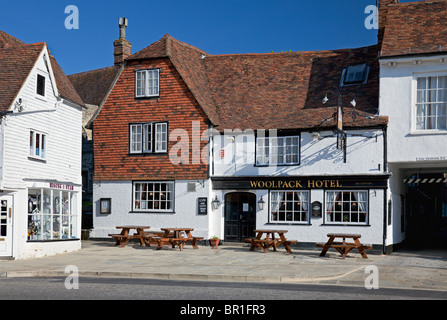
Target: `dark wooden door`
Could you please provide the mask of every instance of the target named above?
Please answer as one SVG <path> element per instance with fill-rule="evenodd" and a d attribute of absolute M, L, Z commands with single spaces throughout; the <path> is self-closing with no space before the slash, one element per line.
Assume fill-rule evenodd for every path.
<path fill-rule="evenodd" d="M 225 241 L 234 242 L 242 242 L 244 237 L 254 237 L 254 231 L 256 223 L 256 195 L 251 193 L 239 192 L 225 194 Z"/>

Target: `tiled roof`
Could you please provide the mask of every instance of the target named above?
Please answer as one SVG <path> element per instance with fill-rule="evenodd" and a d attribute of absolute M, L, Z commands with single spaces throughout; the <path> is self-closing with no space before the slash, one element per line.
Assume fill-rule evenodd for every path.
<path fill-rule="evenodd" d="M 169 57 L 190 90 L 212 123 L 219 123 L 219 116 L 212 98 L 212 94 L 208 85 L 208 79 L 202 57 L 209 55 L 204 51 L 199 49 L 186 43 L 179 41 L 166 33 L 163 38 L 144 49 L 130 56 L 128 60 L 148 59 L 155 58 Z"/>
<path fill-rule="evenodd" d="M 32 69 L 37 59 L 44 47 L 44 43 L 36 43 L 38 44 L 22 45 L 16 47 L 6 46 L 0 49 L 0 111 L 8 111 L 12 103 Z"/>
<path fill-rule="evenodd" d="M 85 103 L 93 105 L 100 106 L 110 89 L 120 69 L 119 65 L 99 69 L 85 72 L 69 75 L 68 78 L 82 99 Z"/>
<path fill-rule="evenodd" d="M 376 126 L 386 124 L 386 119 L 379 117 L 373 120 L 365 118 L 376 114 L 378 106 L 379 71 L 377 59 L 377 46 L 356 49 L 327 51 L 284 53 L 227 55 L 204 58 L 209 83 L 220 119 L 219 126 L 223 128 L 256 129 L 278 129 L 311 128 L 317 126 L 326 118 L 331 118 L 331 121 L 325 122 L 322 127 L 336 126 L 331 117 L 336 110 L 338 89 L 342 96 L 345 113 L 353 111 L 349 102 L 355 97 L 357 103 L 356 110 L 359 114 L 354 119 L 346 114 L 344 121 L 346 127 Z M 344 69 L 351 65 L 366 62 L 370 67 L 368 83 L 339 87 Z M 323 105 L 322 100 L 328 92 L 329 101 Z"/>
<path fill-rule="evenodd" d="M 384 117 L 369 118 L 376 114 L 378 109 L 379 71 L 377 56 L 377 46 L 343 50 L 287 53 L 225 55 L 214 56 L 165 34 L 162 39 L 129 57 L 129 60 L 169 57 L 198 102 L 204 110 L 212 123 L 222 129 L 300 129 L 317 127 L 325 118 L 330 118 L 336 109 L 337 96 L 333 96 L 332 103 L 322 104 L 322 99 L 328 91 L 339 91 L 344 98 L 352 99 L 351 95 L 355 94 L 358 115 L 354 119 L 348 115 L 345 116 L 345 127 L 365 127 L 386 125 L 388 119 Z M 339 87 L 343 69 L 351 65 L 366 62 L 370 67 L 368 83 Z M 323 127 L 334 127 L 335 121 L 324 122 Z M 345 112 L 350 113 L 352 109 L 346 107 Z M 344 106 L 348 106 L 350 101 L 344 101 Z"/>
<path fill-rule="evenodd" d="M 0 30 L 0 111 L 6 111 L 11 107 L 12 103 L 35 64 L 38 57 L 44 48 L 46 43 L 26 44 L 4 32 Z M 60 96 L 72 101 L 82 106 L 85 105 L 54 58 L 50 56 L 51 64 Z"/>
<path fill-rule="evenodd" d="M 447 52 L 447 0 L 437 0 L 435 1 L 424 1 L 393 4 L 388 7 L 388 11 L 381 56 L 386 57 L 393 56 Z"/>

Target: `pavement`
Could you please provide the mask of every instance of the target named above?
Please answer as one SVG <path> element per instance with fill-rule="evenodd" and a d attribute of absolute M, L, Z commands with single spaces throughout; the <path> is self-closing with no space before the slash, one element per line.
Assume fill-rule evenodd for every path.
<path fill-rule="evenodd" d="M 365 287 L 365 283 L 370 284 L 377 284 L 379 288 L 434 290 L 447 292 L 447 248 L 435 250 L 401 250 L 388 255 L 376 254 L 368 254 L 368 259 L 362 258 L 360 254 L 353 251 L 344 259 L 335 250 L 330 249 L 325 257 L 319 257 L 320 250 L 294 248 L 290 255 L 283 248 L 265 253 L 261 250 L 249 251 L 249 244 L 234 244 L 226 243 L 217 249 L 202 245 L 197 250 L 186 244 L 183 251 L 166 246 L 161 250 L 156 250 L 154 246 L 144 247 L 131 242 L 124 248 L 114 246 L 114 242 L 83 240 L 82 249 L 75 252 L 26 260 L 0 260 L 0 277 L 67 277 L 73 271 L 66 266 L 76 266 L 80 277 L 106 277 L 208 281 L 253 282 L 332 285 L 345 286 L 358 286 Z"/>

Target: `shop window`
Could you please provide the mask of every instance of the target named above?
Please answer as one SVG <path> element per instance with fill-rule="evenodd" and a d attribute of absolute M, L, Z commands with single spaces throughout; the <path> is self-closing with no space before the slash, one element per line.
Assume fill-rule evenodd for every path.
<path fill-rule="evenodd" d="M 129 149 L 130 153 L 134 154 L 143 153 L 162 153 L 167 152 L 168 140 L 168 122 L 162 123 L 155 123 L 133 124 L 130 125 L 129 140 Z"/>
<path fill-rule="evenodd" d="M 44 241 L 51 240 L 74 239 L 79 238 L 77 226 L 77 218 L 78 214 L 77 205 L 77 193 L 59 190 L 43 189 L 28 189 L 28 241 Z"/>
<path fill-rule="evenodd" d="M 349 191 L 341 190 L 339 191 L 326 191 L 326 223 L 345 224 L 368 224 L 368 191 Z"/>
<path fill-rule="evenodd" d="M 169 212 L 173 212 L 174 208 L 174 182 L 134 182 L 133 187 L 133 210 L 138 211 L 148 211 Z"/>
<path fill-rule="evenodd" d="M 309 223 L 309 191 L 271 191 L 270 194 L 271 207 L 270 208 L 270 222 L 275 223 Z"/>

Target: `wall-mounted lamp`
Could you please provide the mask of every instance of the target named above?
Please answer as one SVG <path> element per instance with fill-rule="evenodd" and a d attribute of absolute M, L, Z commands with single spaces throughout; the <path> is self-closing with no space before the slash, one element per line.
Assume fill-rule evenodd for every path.
<path fill-rule="evenodd" d="M 265 200 L 264 202 L 263 198 L 262 196 L 258 202 L 258 206 L 260 210 L 263 210 L 265 205 Z"/>
<path fill-rule="evenodd" d="M 218 198 L 217 197 L 216 195 L 213 201 L 212 199 L 212 206 L 213 210 L 215 210 L 219 208 L 220 204 L 220 202 Z"/>
<path fill-rule="evenodd" d="M 311 136 L 313 141 L 318 140 L 319 140 L 321 136 L 319 132 L 312 132 Z"/>

